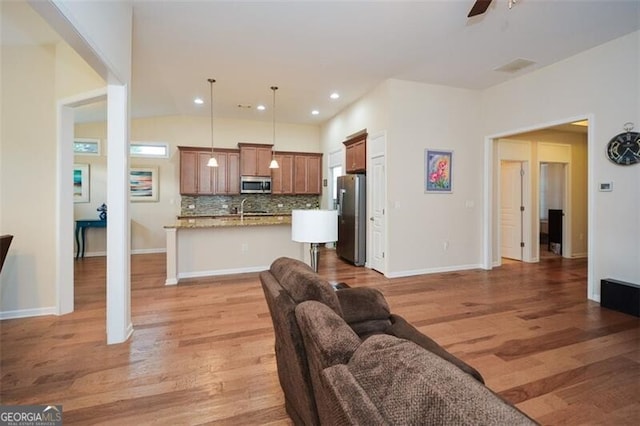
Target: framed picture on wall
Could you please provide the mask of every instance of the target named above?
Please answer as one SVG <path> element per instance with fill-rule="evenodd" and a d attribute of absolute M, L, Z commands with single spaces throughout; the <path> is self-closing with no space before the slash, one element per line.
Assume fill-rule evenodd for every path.
<path fill-rule="evenodd" d="M 158 186 L 159 188 L 159 182 L 158 167 L 148 167 L 144 168 L 140 167 L 131 167 L 129 175 L 130 191 L 130 200 L 133 202 L 157 202 L 159 199 Z"/>
<path fill-rule="evenodd" d="M 425 149 L 425 193 L 452 193 L 452 161 L 453 151 L 447 150 L 437 150 Z"/>
<path fill-rule="evenodd" d="M 75 203 L 88 203 L 90 199 L 89 193 L 90 187 L 89 164 L 74 164 L 73 173 L 73 197 Z"/>

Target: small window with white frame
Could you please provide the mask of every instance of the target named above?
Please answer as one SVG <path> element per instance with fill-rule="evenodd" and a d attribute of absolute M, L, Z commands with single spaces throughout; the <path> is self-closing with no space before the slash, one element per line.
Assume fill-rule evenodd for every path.
<path fill-rule="evenodd" d="M 160 158 L 169 158 L 169 150 L 168 143 L 160 142 L 146 142 L 130 141 L 130 156 L 133 157 Z"/>
<path fill-rule="evenodd" d="M 86 138 L 74 138 L 73 145 L 74 155 L 89 155 L 98 156 L 101 154 L 100 145 L 100 139 Z"/>

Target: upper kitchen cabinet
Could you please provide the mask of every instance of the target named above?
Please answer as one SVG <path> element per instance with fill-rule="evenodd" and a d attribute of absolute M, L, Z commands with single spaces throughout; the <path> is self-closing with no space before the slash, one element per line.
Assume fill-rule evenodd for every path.
<path fill-rule="evenodd" d="M 180 194 L 185 195 L 239 194 L 239 170 L 240 156 L 238 150 L 224 149 L 217 149 L 213 151 L 218 163 L 217 169 L 206 166 L 211 155 L 211 149 L 196 147 L 178 147 L 180 152 Z"/>
<path fill-rule="evenodd" d="M 294 186 L 293 190 L 295 194 L 321 194 L 322 176 L 322 154 L 306 153 L 296 153 L 293 158 L 294 168 L 293 166 Z"/>
<path fill-rule="evenodd" d="M 279 165 L 279 168 L 275 169 L 271 169 L 272 185 L 272 194 L 293 194 L 293 171 L 294 167 L 293 165 L 294 153 L 275 152 L 275 158 Z"/>
<path fill-rule="evenodd" d="M 271 176 L 271 170 L 269 167 L 272 155 L 272 145 L 245 143 L 239 143 L 238 145 L 240 149 L 240 175 L 245 176 Z"/>
<path fill-rule="evenodd" d="M 343 142 L 346 148 L 346 173 L 366 173 L 366 144 L 367 132 L 363 131 L 351 136 L 347 140 Z"/>

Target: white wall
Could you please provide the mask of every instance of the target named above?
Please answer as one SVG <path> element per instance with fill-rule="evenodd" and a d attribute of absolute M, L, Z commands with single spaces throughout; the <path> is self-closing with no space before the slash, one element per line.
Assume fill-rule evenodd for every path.
<path fill-rule="evenodd" d="M 476 267 L 481 263 L 481 219 L 482 163 L 477 161 L 483 156 L 479 117 L 480 94 L 473 91 L 395 80 L 389 80 L 327 122 L 322 129 L 322 140 L 325 157 L 338 148 L 348 135 L 366 128 L 370 135 L 386 130 L 387 140 L 387 245 L 388 277 L 463 268 Z M 425 148 L 453 150 L 453 194 L 424 194 L 424 152 Z"/>
<path fill-rule="evenodd" d="M 632 121 L 640 128 L 640 32 L 636 32 L 600 46 L 556 64 L 484 91 L 482 98 L 484 135 L 500 135 L 543 126 L 580 117 L 590 117 L 588 158 L 590 166 L 588 194 L 590 207 L 589 263 L 591 292 L 590 298 L 599 299 L 599 280 L 608 277 L 640 283 L 640 166 L 625 167 L 615 165 L 607 160 L 604 153 L 606 145 L 613 136 L 623 131 L 622 127 L 625 122 Z M 597 192 L 597 182 L 614 182 L 614 192 Z"/>
<path fill-rule="evenodd" d="M 476 91 L 402 81 L 392 80 L 390 84 L 391 114 L 387 143 L 388 215 L 388 275 L 393 276 L 477 267 L 481 264 L 482 178 L 482 165 L 483 149 L 480 128 L 480 94 Z M 425 177 L 424 152 L 426 148 L 433 149 L 453 150 L 452 167 L 452 194 L 425 194 Z"/>
<path fill-rule="evenodd" d="M 56 302 L 55 279 L 57 267 L 56 260 L 56 210 L 57 182 L 55 178 L 57 167 L 56 128 L 56 101 L 59 97 L 101 87 L 104 83 L 97 74 L 90 69 L 64 44 L 43 46 L 2 46 L 2 129 L 0 151 L 0 234 L 6 233 L 15 235 L 6 263 L 0 276 L 0 316 L 49 314 L 54 312 Z"/>

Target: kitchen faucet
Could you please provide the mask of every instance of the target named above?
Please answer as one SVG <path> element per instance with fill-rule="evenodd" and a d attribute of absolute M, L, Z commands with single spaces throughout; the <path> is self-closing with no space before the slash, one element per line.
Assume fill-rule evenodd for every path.
<path fill-rule="evenodd" d="M 247 202 L 247 198 L 245 198 L 241 201 L 240 210 L 240 214 L 241 220 L 243 219 L 244 215 L 244 204 L 246 200 Z"/>

